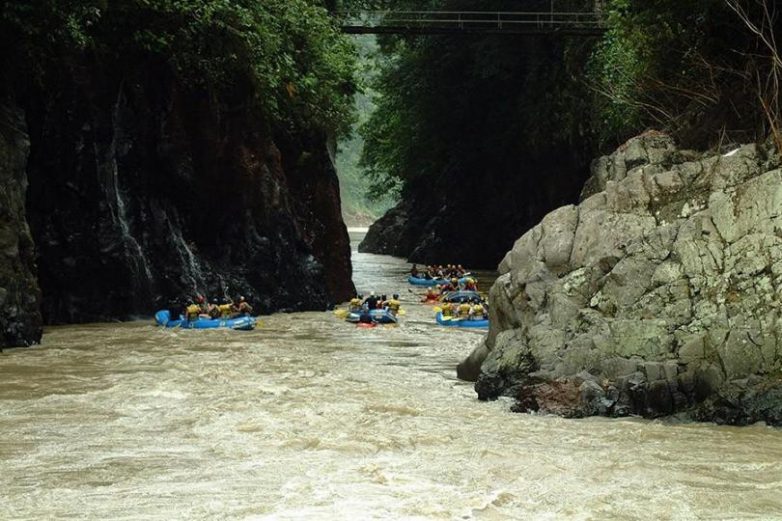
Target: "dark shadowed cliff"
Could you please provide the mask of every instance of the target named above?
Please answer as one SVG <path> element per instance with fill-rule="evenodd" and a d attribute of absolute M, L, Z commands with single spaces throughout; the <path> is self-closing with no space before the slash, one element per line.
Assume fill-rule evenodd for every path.
<path fill-rule="evenodd" d="M 163 68 L 141 71 L 138 77 L 115 79 L 87 67 L 62 80 L 56 103 L 29 103 L 28 115 L 32 145 L 29 163 L 28 216 L 36 242 L 44 315 L 49 322 L 97 320 L 147 313 L 168 298 L 197 292 L 243 294 L 262 305 L 261 310 L 323 308 L 350 295 L 351 288 L 348 238 L 339 213 L 338 185 L 323 136 L 275 141 L 257 113 L 182 87 Z"/>
<path fill-rule="evenodd" d="M 349 297 L 353 291 L 348 234 L 341 217 L 339 190 L 329 143 L 346 127 L 353 92 L 350 48 L 338 36 L 325 11 L 312 1 L 275 2 L 248 8 L 214 1 L 201 10 L 159 2 L 106 6 L 98 2 L 56 8 L 10 3 L 0 15 L 3 49 L 0 58 L 9 74 L 3 86 L 0 179 L 4 180 L 0 218 L 3 253 L 0 264 L 0 304 L 3 308 L 3 345 L 26 345 L 40 340 L 40 324 L 97 321 L 148 315 L 169 302 L 202 293 L 215 297 L 245 295 L 259 311 L 324 309 Z"/>

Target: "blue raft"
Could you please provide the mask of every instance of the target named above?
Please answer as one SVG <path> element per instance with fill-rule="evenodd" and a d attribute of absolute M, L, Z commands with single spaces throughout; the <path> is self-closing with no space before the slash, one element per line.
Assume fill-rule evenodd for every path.
<path fill-rule="evenodd" d="M 463 291 L 448 292 L 442 297 L 442 301 L 444 302 L 461 303 L 470 301 L 474 299 L 482 300 L 479 292 L 473 291 L 461 290 Z"/>
<path fill-rule="evenodd" d="M 438 312 L 436 316 L 436 320 L 439 325 L 450 327 L 473 328 L 489 328 L 489 320 L 487 319 L 478 320 L 460 319 L 456 319 L 447 317 L 443 317 L 442 312 Z"/>
<path fill-rule="evenodd" d="M 181 316 L 177 319 L 172 320 L 168 310 L 160 310 L 155 315 L 155 320 L 158 325 L 168 328 L 174 328 L 178 327 L 188 329 L 212 329 L 221 328 L 246 331 L 254 329 L 256 325 L 256 319 L 251 316 L 244 316 L 228 319 L 211 319 L 199 318 L 193 321 L 186 320 Z"/>
<path fill-rule="evenodd" d="M 413 277 L 412 275 L 408 277 L 408 282 L 413 285 L 424 286 L 447 285 L 450 281 L 446 279 L 441 278 L 429 279 L 417 277 Z M 465 276 L 459 279 L 459 284 L 465 284 L 468 277 Z"/>
<path fill-rule="evenodd" d="M 408 277 L 408 282 L 413 285 L 424 286 L 434 286 L 448 283 L 448 281 L 444 279 L 429 279 L 417 277 L 413 277 L 412 275 Z"/>
<path fill-rule="evenodd" d="M 373 322 L 383 324 L 394 324 L 398 323 L 398 318 L 389 311 L 380 309 L 376 309 L 374 310 L 370 310 L 370 314 L 372 318 Z M 352 323 L 360 323 L 360 313 L 352 312 L 347 315 L 345 320 Z"/>

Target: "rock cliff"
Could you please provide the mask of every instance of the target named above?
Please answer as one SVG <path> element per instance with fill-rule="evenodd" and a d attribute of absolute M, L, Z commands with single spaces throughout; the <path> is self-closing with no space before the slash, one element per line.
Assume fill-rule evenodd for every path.
<path fill-rule="evenodd" d="M 399 204 L 373 224 L 359 247 L 359 251 L 407 257 L 411 262 L 428 264 L 457 262 L 469 267 L 493 269 L 519 235 L 532 227 L 551 209 L 577 200 L 580 186 L 588 176 L 587 161 L 569 145 L 559 143 L 538 151 L 533 158 L 519 159 L 520 151 L 507 152 L 500 158 L 488 158 L 480 170 L 469 169 L 464 165 L 455 165 L 437 179 L 414 179 L 406 186 Z"/>
<path fill-rule="evenodd" d="M 0 103 L 0 348 L 11 346 L 26 346 L 40 341 L 42 330 L 42 321 L 40 311 L 40 293 L 35 276 L 34 246 L 25 215 L 25 193 L 27 182 L 25 169 L 29 148 L 29 144 L 23 112 L 7 100 Z"/>
<path fill-rule="evenodd" d="M 148 315 L 171 299 L 203 293 L 215 296 L 244 294 L 259 311 L 321 309 L 348 298 L 352 292 L 349 239 L 341 218 L 338 183 L 325 136 L 276 129 L 263 114 L 251 107 L 251 94 L 243 84 L 221 95 L 180 83 L 167 65 L 151 63 L 121 71 L 90 62 L 62 68 L 55 88 L 45 93 L 19 93 L 19 105 L 24 107 L 29 136 L 28 180 L 26 213 L 35 244 L 44 320 L 49 323 L 84 322 Z M 18 179 L 19 189 L 6 190 L 15 219 L 23 216 L 23 178 L 27 140 L 14 138 L 17 144 L 7 148 L 1 175 Z M 10 257 L 10 265 L 32 266 L 32 244 L 22 232 L 24 251 Z M 38 306 L 38 293 L 29 291 L 32 309 Z"/>
<path fill-rule="evenodd" d="M 539 411 L 571 416 L 600 415 L 620 416 L 633 414 L 655 417 L 686 411 L 692 418 L 737 424 L 759 421 L 782 424 L 782 179 L 779 157 L 767 155 L 762 147 L 747 145 L 725 154 L 704 155 L 678 150 L 668 136 L 651 132 L 626 142 L 615 154 L 594 161 L 580 204 L 561 207 L 545 216 L 541 222 L 517 241 L 500 265 L 500 277 L 490 291 L 492 326 L 484 344 L 459 366 L 460 377 L 477 380 L 475 388 L 481 400 L 506 395 L 516 397 L 518 411 Z"/>

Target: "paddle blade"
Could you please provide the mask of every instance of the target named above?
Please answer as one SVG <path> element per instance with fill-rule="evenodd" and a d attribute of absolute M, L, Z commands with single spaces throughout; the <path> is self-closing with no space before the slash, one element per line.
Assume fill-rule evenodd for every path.
<path fill-rule="evenodd" d="M 399 309 L 398 312 L 399 315 L 406 315 L 406 310 L 402 309 Z"/>
<path fill-rule="evenodd" d="M 345 319 L 349 313 L 347 310 L 342 309 L 338 309 L 334 311 L 334 315 L 338 318 Z"/>
<path fill-rule="evenodd" d="M 442 312 L 442 308 L 438 306 L 434 306 L 436 307 L 433 307 L 433 312 L 434 310 L 435 314 Z"/>

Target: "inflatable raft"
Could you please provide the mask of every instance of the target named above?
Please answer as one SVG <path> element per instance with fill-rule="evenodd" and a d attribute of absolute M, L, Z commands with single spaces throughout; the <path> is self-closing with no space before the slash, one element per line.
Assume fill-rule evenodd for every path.
<path fill-rule="evenodd" d="M 370 315 L 374 323 L 387 324 L 395 324 L 398 322 L 398 318 L 391 313 L 390 311 L 377 309 L 378 310 L 371 310 Z M 352 312 L 347 315 L 345 320 L 352 323 L 360 323 L 360 313 Z"/>
<path fill-rule="evenodd" d="M 412 275 L 408 277 L 408 282 L 413 285 L 422 286 L 434 286 L 448 283 L 448 281 L 444 279 L 429 279 L 417 277 L 413 277 Z"/>
<path fill-rule="evenodd" d="M 489 320 L 487 319 L 476 320 L 462 319 L 448 317 L 444 317 L 440 311 L 436 316 L 436 320 L 439 325 L 450 327 L 473 328 L 489 328 Z"/>
<path fill-rule="evenodd" d="M 155 320 L 158 325 L 168 328 L 205 329 L 212 329 L 221 328 L 246 331 L 254 329 L 256 325 L 256 319 L 251 316 L 244 316 L 228 319 L 211 319 L 199 318 L 193 321 L 185 320 L 182 316 L 172 320 L 168 310 L 160 310 L 155 315 Z"/>
<path fill-rule="evenodd" d="M 413 277 L 412 275 L 408 277 L 408 282 L 413 285 L 424 286 L 447 285 L 450 281 L 446 279 L 441 278 L 429 279 L 417 277 Z M 458 279 L 459 284 L 465 284 L 468 277 L 466 276 Z"/>
<path fill-rule="evenodd" d="M 442 297 L 442 301 L 446 302 L 459 303 L 467 302 L 476 299 L 481 300 L 481 297 L 479 293 L 475 291 L 468 291 L 464 290 L 462 291 L 448 292 Z"/>

